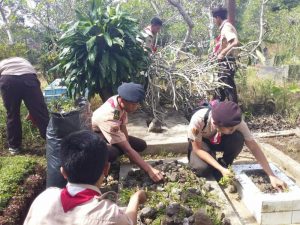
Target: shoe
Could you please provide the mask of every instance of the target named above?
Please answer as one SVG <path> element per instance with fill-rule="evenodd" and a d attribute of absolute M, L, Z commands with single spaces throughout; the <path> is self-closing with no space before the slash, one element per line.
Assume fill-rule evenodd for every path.
<path fill-rule="evenodd" d="M 9 147 L 9 149 L 8 149 L 11 155 L 16 155 L 20 153 L 20 148 L 15 148 Z"/>

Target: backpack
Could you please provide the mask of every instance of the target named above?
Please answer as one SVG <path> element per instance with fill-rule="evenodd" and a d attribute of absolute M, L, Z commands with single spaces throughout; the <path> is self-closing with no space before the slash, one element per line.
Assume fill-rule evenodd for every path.
<path fill-rule="evenodd" d="M 210 102 L 204 102 L 199 106 L 193 109 L 189 109 L 187 110 L 188 114 L 185 115 L 189 122 L 191 122 L 190 121 L 192 117 L 196 112 L 200 110 L 205 109 L 207 110 L 204 116 L 203 123 L 204 121 L 204 127 L 203 125 L 202 131 L 206 128 L 210 111 L 211 111 L 213 105 L 218 104 L 219 102 L 218 100 L 214 100 Z M 190 146 L 188 149 L 188 159 L 190 159 L 190 156 L 192 149 Z"/>

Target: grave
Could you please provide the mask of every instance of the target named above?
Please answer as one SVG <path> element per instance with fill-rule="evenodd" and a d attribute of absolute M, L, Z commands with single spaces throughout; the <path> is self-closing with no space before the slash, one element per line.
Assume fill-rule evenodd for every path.
<path fill-rule="evenodd" d="M 261 171 L 262 167 L 258 164 L 250 164 L 232 165 L 233 169 L 236 174 L 237 182 L 237 189 L 240 195 L 243 202 L 251 213 L 256 219 L 258 223 L 263 225 L 280 224 L 300 224 L 300 189 L 295 183 L 273 164 L 271 162 L 270 166 L 275 175 L 279 177 L 282 180 L 287 183 L 288 189 L 283 192 L 271 193 L 263 193 L 250 178 L 249 173 L 253 173 L 255 171 Z"/>
<path fill-rule="evenodd" d="M 125 164 L 121 165 L 119 179 L 119 190 L 120 204 L 122 205 L 125 196 L 129 197 L 129 193 L 134 192 L 134 189 L 139 189 L 141 185 L 142 188 L 147 191 L 148 199 L 146 203 L 142 207 L 139 213 L 138 225 L 148 224 L 150 225 L 162 224 L 160 219 L 165 218 L 169 219 L 176 217 L 177 221 L 179 215 L 184 215 L 187 209 L 189 217 L 177 222 L 165 220 L 163 224 L 185 224 L 183 225 L 199 224 L 190 218 L 195 217 L 199 209 L 206 209 L 204 207 L 208 206 L 209 208 L 208 214 L 212 220 L 213 217 L 213 224 L 224 224 L 241 225 L 241 222 L 216 181 L 211 177 L 206 179 L 197 177 L 195 175 L 187 166 L 187 160 L 185 156 L 184 158 L 179 158 L 151 161 L 147 161 L 152 164 L 162 168 L 169 165 L 171 171 L 169 175 L 167 170 L 160 169 L 166 173 L 166 180 L 164 183 L 154 184 L 145 177 L 146 175 L 140 173 L 138 168 L 130 164 Z M 178 214 L 170 215 L 170 211 L 173 206 L 178 206 Z M 178 171 L 177 178 L 173 176 L 174 171 Z M 192 196 L 192 202 L 186 200 Z M 200 224 L 211 224 L 203 221 Z M 199 203 L 199 208 L 193 206 Z M 186 173 L 183 177 L 181 173 Z M 182 177 L 186 180 L 181 181 Z"/>

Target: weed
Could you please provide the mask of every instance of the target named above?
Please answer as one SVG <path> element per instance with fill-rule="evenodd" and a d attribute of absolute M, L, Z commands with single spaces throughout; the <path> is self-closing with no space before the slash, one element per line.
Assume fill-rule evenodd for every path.
<path fill-rule="evenodd" d="M 17 189 L 19 184 L 24 180 L 25 176 L 32 172 L 34 168 L 37 164 L 37 160 L 24 156 L 16 156 L 14 157 L 1 157 L 0 160 L 0 195 L 0 212 L 6 206 L 9 200 L 14 194 Z"/>

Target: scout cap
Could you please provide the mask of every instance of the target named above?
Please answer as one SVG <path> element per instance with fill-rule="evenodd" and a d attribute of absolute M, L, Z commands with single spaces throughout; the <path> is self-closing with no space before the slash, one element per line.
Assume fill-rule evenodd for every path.
<path fill-rule="evenodd" d="M 145 92 L 143 87 L 141 84 L 137 84 L 132 82 L 130 83 L 124 83 L 120 86 L 118 88 L 118 93 L 120 97 L 129 102 L 138 103 L 143 101 L 145 97 Z"/>
<path fill-rule="evenodd" d="M 242 119 L 242 115 L 241 110 L 237 104 L 231 101 L 227 101 L 225 102 L 221 102 L 217 104 L 212 107 L 212 117 L 214 121 L 215 125 L 219 126 L 220 127 L 232 127 L 239 124 L 240 123 Z"/>

